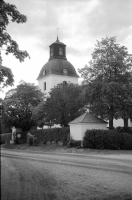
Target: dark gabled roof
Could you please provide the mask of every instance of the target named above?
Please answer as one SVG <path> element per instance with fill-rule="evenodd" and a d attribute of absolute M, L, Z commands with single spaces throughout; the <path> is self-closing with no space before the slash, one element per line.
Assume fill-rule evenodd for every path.
<path fill-rule="evenodd" d="M 102 119 L 95 116 L 91 113 L 85 112 L 87 113 L 85 113 L 74 120 L 69 123 L 70 124 L 86 123 L 96 123 L 94 124 L 108 123 L 106 121 L 102 120 Z"/>

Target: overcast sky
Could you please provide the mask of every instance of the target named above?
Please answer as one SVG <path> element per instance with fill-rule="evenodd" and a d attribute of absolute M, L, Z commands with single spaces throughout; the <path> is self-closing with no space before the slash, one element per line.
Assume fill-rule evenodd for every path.
<path fill-rule="evenodd" d="M 11 68 L 15 78 L 15 85 L 19 83 L 20 80 L 37 84 L 36 79 L 43 65 L 48 61 L 49 57 L 49 45 L 56 41 L 57 35 L 57 28 L 59 28 L 59 40 L 67 45 L 66 49 L 67 53 L 67 60 L 72 63 L 76 70 L 85 66 L 89 62 L 97 40 L 101 40 L 101 38 L 115 36 L 117 37 L 117 42 L 121 45 L 125 45 L 128 49 L 129 53 L 132 53 L 132 0 L 4 0 L 10 3 L 16 5 L 17 9 L 23 14 L 27 16 L 27 22 L 23 24 L 10 23 L 7 29 L 8 33 L 12 36 L 13 39 L 17 41 L 21 50 L 27 50 L 30 55 L 31 59 L 26 58 L 24 63 L 20 63 L 16 58 L 11 55 L 3 56 L 3 65 Z M 10 88 L 6 89 L 9 90 Z"/>

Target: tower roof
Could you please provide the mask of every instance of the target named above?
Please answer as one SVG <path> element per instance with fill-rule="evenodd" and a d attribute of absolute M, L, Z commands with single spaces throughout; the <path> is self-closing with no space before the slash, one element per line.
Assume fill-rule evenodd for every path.
<path fill-rule="evenodd" d="M 57 35 L 57 40 L 49 46 L 50 48 L 50 55 L 49 60 L 42 68 L 37 79 L 38 80 L 46 76 L 51 74 L 62 75 L 74 77 L 80 77 L 77 74 L 75 69 L 73 65 L 68 61 L 67 62 L 66 53 L 66 45 L 63 43 L 59 41 L 58 37 Z"/>
<path fill-rule="evenodd" d="M 50 47 L 55 44 L 66 46 L 65 44 L 59 41 L 58 37 L 57 35 L 57 40 L 48 47 Z"/>

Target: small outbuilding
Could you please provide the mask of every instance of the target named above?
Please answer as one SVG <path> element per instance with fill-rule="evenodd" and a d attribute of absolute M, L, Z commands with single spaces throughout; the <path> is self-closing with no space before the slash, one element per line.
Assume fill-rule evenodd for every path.
<path fill-rule="evenodd" d="M 70 129 L 70 137 L 74 140 L 80 140 L 82 141 L 85 134 L 86 130 L 95 129 L 107 129 L 107 122 L 103 120 L 102 119 L 95 116 L 90 112 L 87 112 L 85 113 L 69 123 Z"/>

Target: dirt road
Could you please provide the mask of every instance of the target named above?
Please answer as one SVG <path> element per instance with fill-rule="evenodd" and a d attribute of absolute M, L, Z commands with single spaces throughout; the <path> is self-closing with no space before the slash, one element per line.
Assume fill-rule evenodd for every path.
<path fill-rule="evenodd" d="M 2 190 L 1 199 L 5 200 L 66 200 L 111 200 L 132 200 L 132 155 L 92 155 L 88 156 L 80 155 L 60 154 L 56 153 L 43 153 L 7 150 L 2 150 L 1 153 L 1 192 Z"/>

